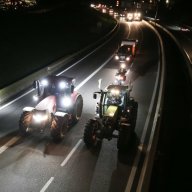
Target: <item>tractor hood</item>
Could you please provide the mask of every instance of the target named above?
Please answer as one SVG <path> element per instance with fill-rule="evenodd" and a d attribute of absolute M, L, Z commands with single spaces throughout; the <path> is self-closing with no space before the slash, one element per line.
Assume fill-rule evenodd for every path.
<path fill-rule="evenodd" d="M 50 95 L 52 96 L 49 96 L 40 101 L 35 108 L 35 109 L 40 110 L 46 110 L 50 113 L 55 113 L 56 111 L 56 96 Z"/>

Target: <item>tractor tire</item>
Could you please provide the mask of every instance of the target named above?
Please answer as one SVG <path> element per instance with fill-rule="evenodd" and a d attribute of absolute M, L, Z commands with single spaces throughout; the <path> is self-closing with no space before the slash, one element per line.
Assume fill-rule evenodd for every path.
<path fill-rule="evenodd" d="M 52 117 L 51 126 L 51 131 L 50 131 L 52 139 L 57 142 L 62 140 L 64 137 L 68 129 L 68 115 L 66 115 L 63 117 L 54 116 Z"/>
<path fill-rule="evenodd" d="M 81 117 L 83 106 L 83 99 L 81 95 L 78 95 L 77 99 L 76 99 L 72 113 L 72 123 L 73 125 L 77 123 Z"/>
<path fill-rule="evenodd" d="M 83 136 L 84 142 L 88 148 L 92 148 L 98 146 L 101 140 L 98 140 L 96 136 L 96 132 L 99 128 L 99 124 L 96 120 L 90 119 L 85 126 L 84 133 L 84 138 Z"/>
<path fill-rule="evenodd" d="M 119 151 L 124 151 L 122 152 L 128 151 L 128 147 L 129 147 L 130 140 L 133 134 L 133 132 L 130 125 L 128 123 L 124 122 L 123 121 L 120 125 L 119 135 L 118 138 L 117 143 L 117 147 Z"/>
<path fill-rule="evenodd" d="M 29 130 L 29 126 L 31 122 L 32 117 L 32 113 L 30 112 L 23 112 L 20 118 L 19 123 L 19 129 L 20 133 L 22 136 L 26 136 L 30 133 Z"/>

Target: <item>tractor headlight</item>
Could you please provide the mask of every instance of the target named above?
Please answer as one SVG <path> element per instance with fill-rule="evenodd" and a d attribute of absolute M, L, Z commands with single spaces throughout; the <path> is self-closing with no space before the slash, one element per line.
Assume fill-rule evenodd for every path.
<path fill-rule="evenodd" d="M 129 61 L 130 59 L 130 57 L 126 57 L 126 61 Z"/>
<path fill-rule="evenodd" d="M 61 89 L 65 89 L 67 85 L 66 82 L 62 81 L 59 83 L 59 88 Z"/>
<path fill-rule="evenodd" d="M 123 69 L 127 68 L 126 67 L 126 64 L 124 63 L 123 63 L 119 66 Z"/>
<path fill-rule="evenodd" d="M 33 119 L 34 119 L 36 123 L 40 123 L 47 120 L 48 118 L 48 114 L 44 113 L 45 114 L 40 113 L 36 112 L 38 113 L 33 114 Z"/>
<path fill-rule="evenodd" d="M 39 99 L 40 98 L 36 95 L 34 95 L 33 98 L 34 101 L 38 101 Z"/>
<path fill-rule="evenodd" d="M 112 89 L 111 92 L 112 95 L 119 95 L 120 93 L 121 92 L 117 89 Z"/>
<path fill-rule="evenodd" d="M 72 101 L 70 97 L 66 96 L 64 97 L 63 97 L 62 101 L 62 105 L 65 107 L 70 107 L 72 105 Z"/>
<path fill-rule="evenodd" d="M 42 85 L 44 86 L 48 86 L 48 84 L 49 84 L 47 79 L 43 79 L 41 82 Z"/>
<path fill-rule="evenodd" d="M 115 57 L 116 60 L 119 60 L 119 56 L 117 54 Z"/>

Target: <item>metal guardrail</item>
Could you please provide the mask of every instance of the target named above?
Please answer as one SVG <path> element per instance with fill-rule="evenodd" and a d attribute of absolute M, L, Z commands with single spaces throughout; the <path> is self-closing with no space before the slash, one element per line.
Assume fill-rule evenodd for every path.
<path fill-rule="evenodd" d="M 22 91 L 30 87 L 30 86 L 35 79 L 37 79 L 41 78 L 50 74 L 52 74 L 60 69 L 69 62 L 73 59 L 79 55 L 92 49 L 100 44 L 111 36 L 116 32 L 119 27 L 119 23 L 117 22 L 113 29 L 107 34 L 103 37 L 101 38 L 97 41 L 75 53 L 66 57 L 60 59 L 54 62 L 50 65 L 36 72 L 31 74 L 24 78 L 4 88 L 0 89 L 0 104 L 2 104 L 11 98 L 18 94 Z"/>

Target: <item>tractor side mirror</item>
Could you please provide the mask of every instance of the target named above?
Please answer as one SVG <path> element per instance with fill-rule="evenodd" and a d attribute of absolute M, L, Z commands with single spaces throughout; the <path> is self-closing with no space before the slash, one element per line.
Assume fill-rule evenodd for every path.
<path fill-rule="evenodd" d="M 94 100 L 95 99 L 97 99 L 97 94 L 95 92 L 93 95 Z"/>
<path fill-rule="evenodd" d="M 39 86 L 36 84 L 38 84 L 37 80 L 33 81 L 33 88 L 35 89 Z"/>
<path fill-rule="evenodd" d="M 37 95 L 39 96 L 41 94 L 40 89 L 40 84 L 38 80 L 34 80 L 36 81 L 33 81 L 33 88 L 37 90 Z"/>

